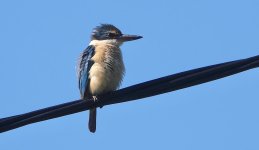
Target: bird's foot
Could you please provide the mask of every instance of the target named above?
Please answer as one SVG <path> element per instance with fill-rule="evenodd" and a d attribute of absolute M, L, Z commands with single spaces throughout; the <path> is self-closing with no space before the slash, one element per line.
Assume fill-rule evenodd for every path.
<path fill-rule="evenodd" d="M 98 100 L 97 96 L 93 96 L 94 103 L 95 102 Z"/>
<path fill-rule="evenodd" d="M 98 101 L 98 97 L 96 96 L 92 96 L 95 103 L 96 102 Z M 100 106 L 101 109 L 103 106 Z"/>

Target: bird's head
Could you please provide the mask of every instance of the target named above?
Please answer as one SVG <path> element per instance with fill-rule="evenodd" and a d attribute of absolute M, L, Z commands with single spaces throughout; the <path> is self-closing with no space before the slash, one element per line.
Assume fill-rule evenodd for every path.
<path fill-rule="evenodd" d="M 93 41 L 104 41 L 111 44 L 120 45 L 124 42 L 129 41 L 136 40 L 142 38 L 142 36 L 134 35 L 123 34 L 119 29 L 114 26 L 110 24 L 101 24 L 101 25 L 94 28 L 92 32 L 91 39 Z"/>

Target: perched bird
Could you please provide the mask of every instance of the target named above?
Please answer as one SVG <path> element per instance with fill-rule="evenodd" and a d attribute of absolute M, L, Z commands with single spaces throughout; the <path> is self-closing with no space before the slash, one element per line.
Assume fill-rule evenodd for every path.
<path fill-rule="evenodd" d="M 142 38 L 142 36 L 121 34 L 123 33 L 120 30 L 114 26 L 110 24 L 102 24 L 93 29 L 91 36 L 91 40 L 89 45 L 82 53 L 79 58 L 77 70 L 81 99 L 88 99 L 93 98 L 93 100 L 97 100 L 98 96 L 99 95 L 116 90 L 121 84 L 125 69 L 124 66 L 122 56 L 120 48 L 123 42 L 135 40 Z M 96 130 L 96 108 L 92 108 L 94 109 L 90 109 L 88 127 L 90 131 L 94 133 Z"/>

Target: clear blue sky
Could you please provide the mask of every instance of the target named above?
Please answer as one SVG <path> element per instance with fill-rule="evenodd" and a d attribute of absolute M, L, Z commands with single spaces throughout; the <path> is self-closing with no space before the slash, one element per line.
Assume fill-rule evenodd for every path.
<path fill-rule="evenodd" d="M 122 48 L 126 69 L 126 74 L 122 87 L 124 87 L 152 79 L 190 69 L 227 61 L 249 57 L 259 54 L 259 0 L 219 0 L 215 1 L 197 0 L 168 1 L 160 0 L 155 2 L 134 0 L 122 1 L 79 0 L 69 1 L 62 0 L 57 1 L 47 0 L 42 1 L 24 0 L 0 1 L 0 50 L 1 54 L 0 65 L 1 70 L 0 79 L 0 118 L 18 114 L 74 100 L 79 98 L 75 68 L 79 53 L 89 44 L 89 38 L 92 28 L 101 23 L 110 23 L 115 25 L 125 33 L 143 35 L 144 39 L 124 44 Z M 35 149 L 39 150 L 54 149 L 70 150 L 103 149 L 123 149 L 127 150 L 140 149 L 215 150 L 259 150 L 259 100 L 258 96 L 259 78 L 259 70 L 255 69 L 234 76 L 182 90 L 137 101 L 115 105 L 108 106 L 98 110 L 98 119 L 97 132 L 93 134 L 89 133 L 87 128 L 88 112 L 84 112 L 30 125 L 0 134 L 0 149 L 5 150 L 23 149 L 30 150 Z"/>

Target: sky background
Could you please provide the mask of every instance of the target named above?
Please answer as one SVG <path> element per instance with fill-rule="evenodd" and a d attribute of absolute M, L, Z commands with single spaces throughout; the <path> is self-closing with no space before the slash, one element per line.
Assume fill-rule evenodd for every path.
<path fill-rule="evenodd" d="M 125 43 L 122 48 L 126 69 L 126 74 L 122 87 L 126 87 L 138 83 L 179 72 L 195 68 L 238 59 L 259 55 L 259 0 L 219 0 L 215 1 L 203 0 L 184 0 L 178 1 L 172 0 L 146 1 L 132 0 L 124 1 L 76 0 L 72 1 L 64 0 L 46 0 L 42 1 L 24 0 L 11 0 L 7 1 L 0 1 L 0 53 L 0 66 L 1 70 L 0 79 L 0 118 L 23 113 L 79 99 L 79 94 L 75 69 L 77 59 L 82 50 L 87 47 L 92 28 L 102 23 L 112 23 L 125 33 L 143 35 L 143 39 L 132 42 Z M 57 149 L 68 150 L 75 149 L 80 150 L 93 149 L 122 149 L 126 150 L 139 149 L 216 150 L 259 150 L 259 101 L 258 96 L 259 78 L 259 69 L 254 69 L 230 77 L 182 90 L 131 102 L 108 106 L 98 110 L 97 131 L 94 135 L 87 129 L 88 111 L 30 125 L 0 134 L 0 146 L 2 150 L 12 150 L 17 149 L 36 150 Z"/>

